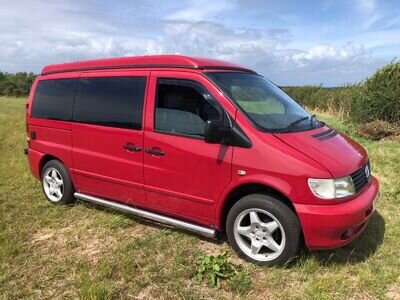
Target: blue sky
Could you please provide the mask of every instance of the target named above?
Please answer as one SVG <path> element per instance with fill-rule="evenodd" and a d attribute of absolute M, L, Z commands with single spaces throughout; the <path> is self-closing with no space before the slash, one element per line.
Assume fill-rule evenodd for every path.
<path fill-rule="evenodd" d="M 227 1 L 223 0 L 138 1 L 10 1 L 0 0 L 0 70 L 9 72 L 24 71 L 39 72 L 45 64 L 106 57 L 159 54 L 181 54 L 224 59 L 248 66 L 281 85 L 322 84 L 326 86 L 334 86 L 359 81 L 370 75 L 378 68 L 400 54 L 400 2 L 393 0 L 384 1 L 372 0 L 272 1 L 250 0 Z"/>

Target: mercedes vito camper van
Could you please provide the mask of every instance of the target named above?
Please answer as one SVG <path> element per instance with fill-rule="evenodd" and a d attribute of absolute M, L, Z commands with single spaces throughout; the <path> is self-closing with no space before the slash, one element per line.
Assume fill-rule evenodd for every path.
<path fill-rule="evenodd" d="M 272 82 L 250 69 L 224 61 L 173 55 L 165 55 L 94 60 L 46 66 L 34 83 L 26 107 L 27 153 L 31 172 L 41 183 L 45 197 L 54 204 L 68 204 L 78 199 L 132 213 L 150 219 L 190 230 L 209 237 L 225 232 L 233 249 L 244 259 L 262 265 L 283 265 L 295 255 L 302 244 L 311 249 L 322 249 L 339 247 L 352 241 L 364 230 L 374 210 L 378 194 L 378 182 L 371 174 L 367 153 L 359 144 L 312 116 Z"/>

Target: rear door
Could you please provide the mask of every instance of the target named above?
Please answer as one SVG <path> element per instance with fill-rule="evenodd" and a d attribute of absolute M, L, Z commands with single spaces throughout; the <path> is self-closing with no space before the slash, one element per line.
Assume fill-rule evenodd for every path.
<path fill-rule="evenodd" d="M 204 140 L 204 124 L 208 120 L 221 118 L 223 111 L 222 106 L 217 103 L 216 99 L 218 91 L 209 92 L 214 87 L 200 75 L 186 72 L 168 72 L 159 71 L 151 73 L 148 101 L 146 112 L 146 123 L 144 145 L 145 150 L 144 159 L 144 174 L 147 205 L 151 208 L 206 225 L 212 224 L 214 216 L 214 205 L 224 188 L 231 181 L 231 164 L 233 147 L 216 144 L 207 144 Z"/>
<path fill-rule="evenodd" d="M 147 81 L 149 72 L 129 71 L 122 72 L 92 72 L 82 73 L 78 83 L 73 116 L 74 122 L 72 126 L 73 138 L 73 160 L 77 183 L 80 192 L 104 197 L 128 204 L 144 203 L 145 197 L 143 186 L 143 114 Z"/>

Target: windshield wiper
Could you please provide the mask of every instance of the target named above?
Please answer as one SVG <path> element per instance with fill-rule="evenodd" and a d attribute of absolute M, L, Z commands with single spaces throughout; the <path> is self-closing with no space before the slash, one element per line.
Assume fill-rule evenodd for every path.
<path fill-rule="evenodd" d="M 283 129 L 288 129 L 296 127 L 297 125 L 306 120 L 310 118 L 308 115 L 307 117 L 303 117 L 299 119 L 294 121 L 291 123 L 286 127 Z"/>

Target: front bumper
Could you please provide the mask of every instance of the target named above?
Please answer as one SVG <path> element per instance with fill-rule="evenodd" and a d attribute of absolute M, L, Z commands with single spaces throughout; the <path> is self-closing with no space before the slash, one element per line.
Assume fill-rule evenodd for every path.
<path fill-rule="evenodd" d="M 374 211 L 376 202 L 379 196 L 379 183 L 375 177 L 371 177 L 371 180 L 367 187 L 355 198 L 345 203 L 330 205 L 320 205 L 294 204 L 297 213 L 302 227 L 306 246 L 310 249 L 327 249 L 339 247 L 349 243 L 359 236 L 366 226 Z"/>

